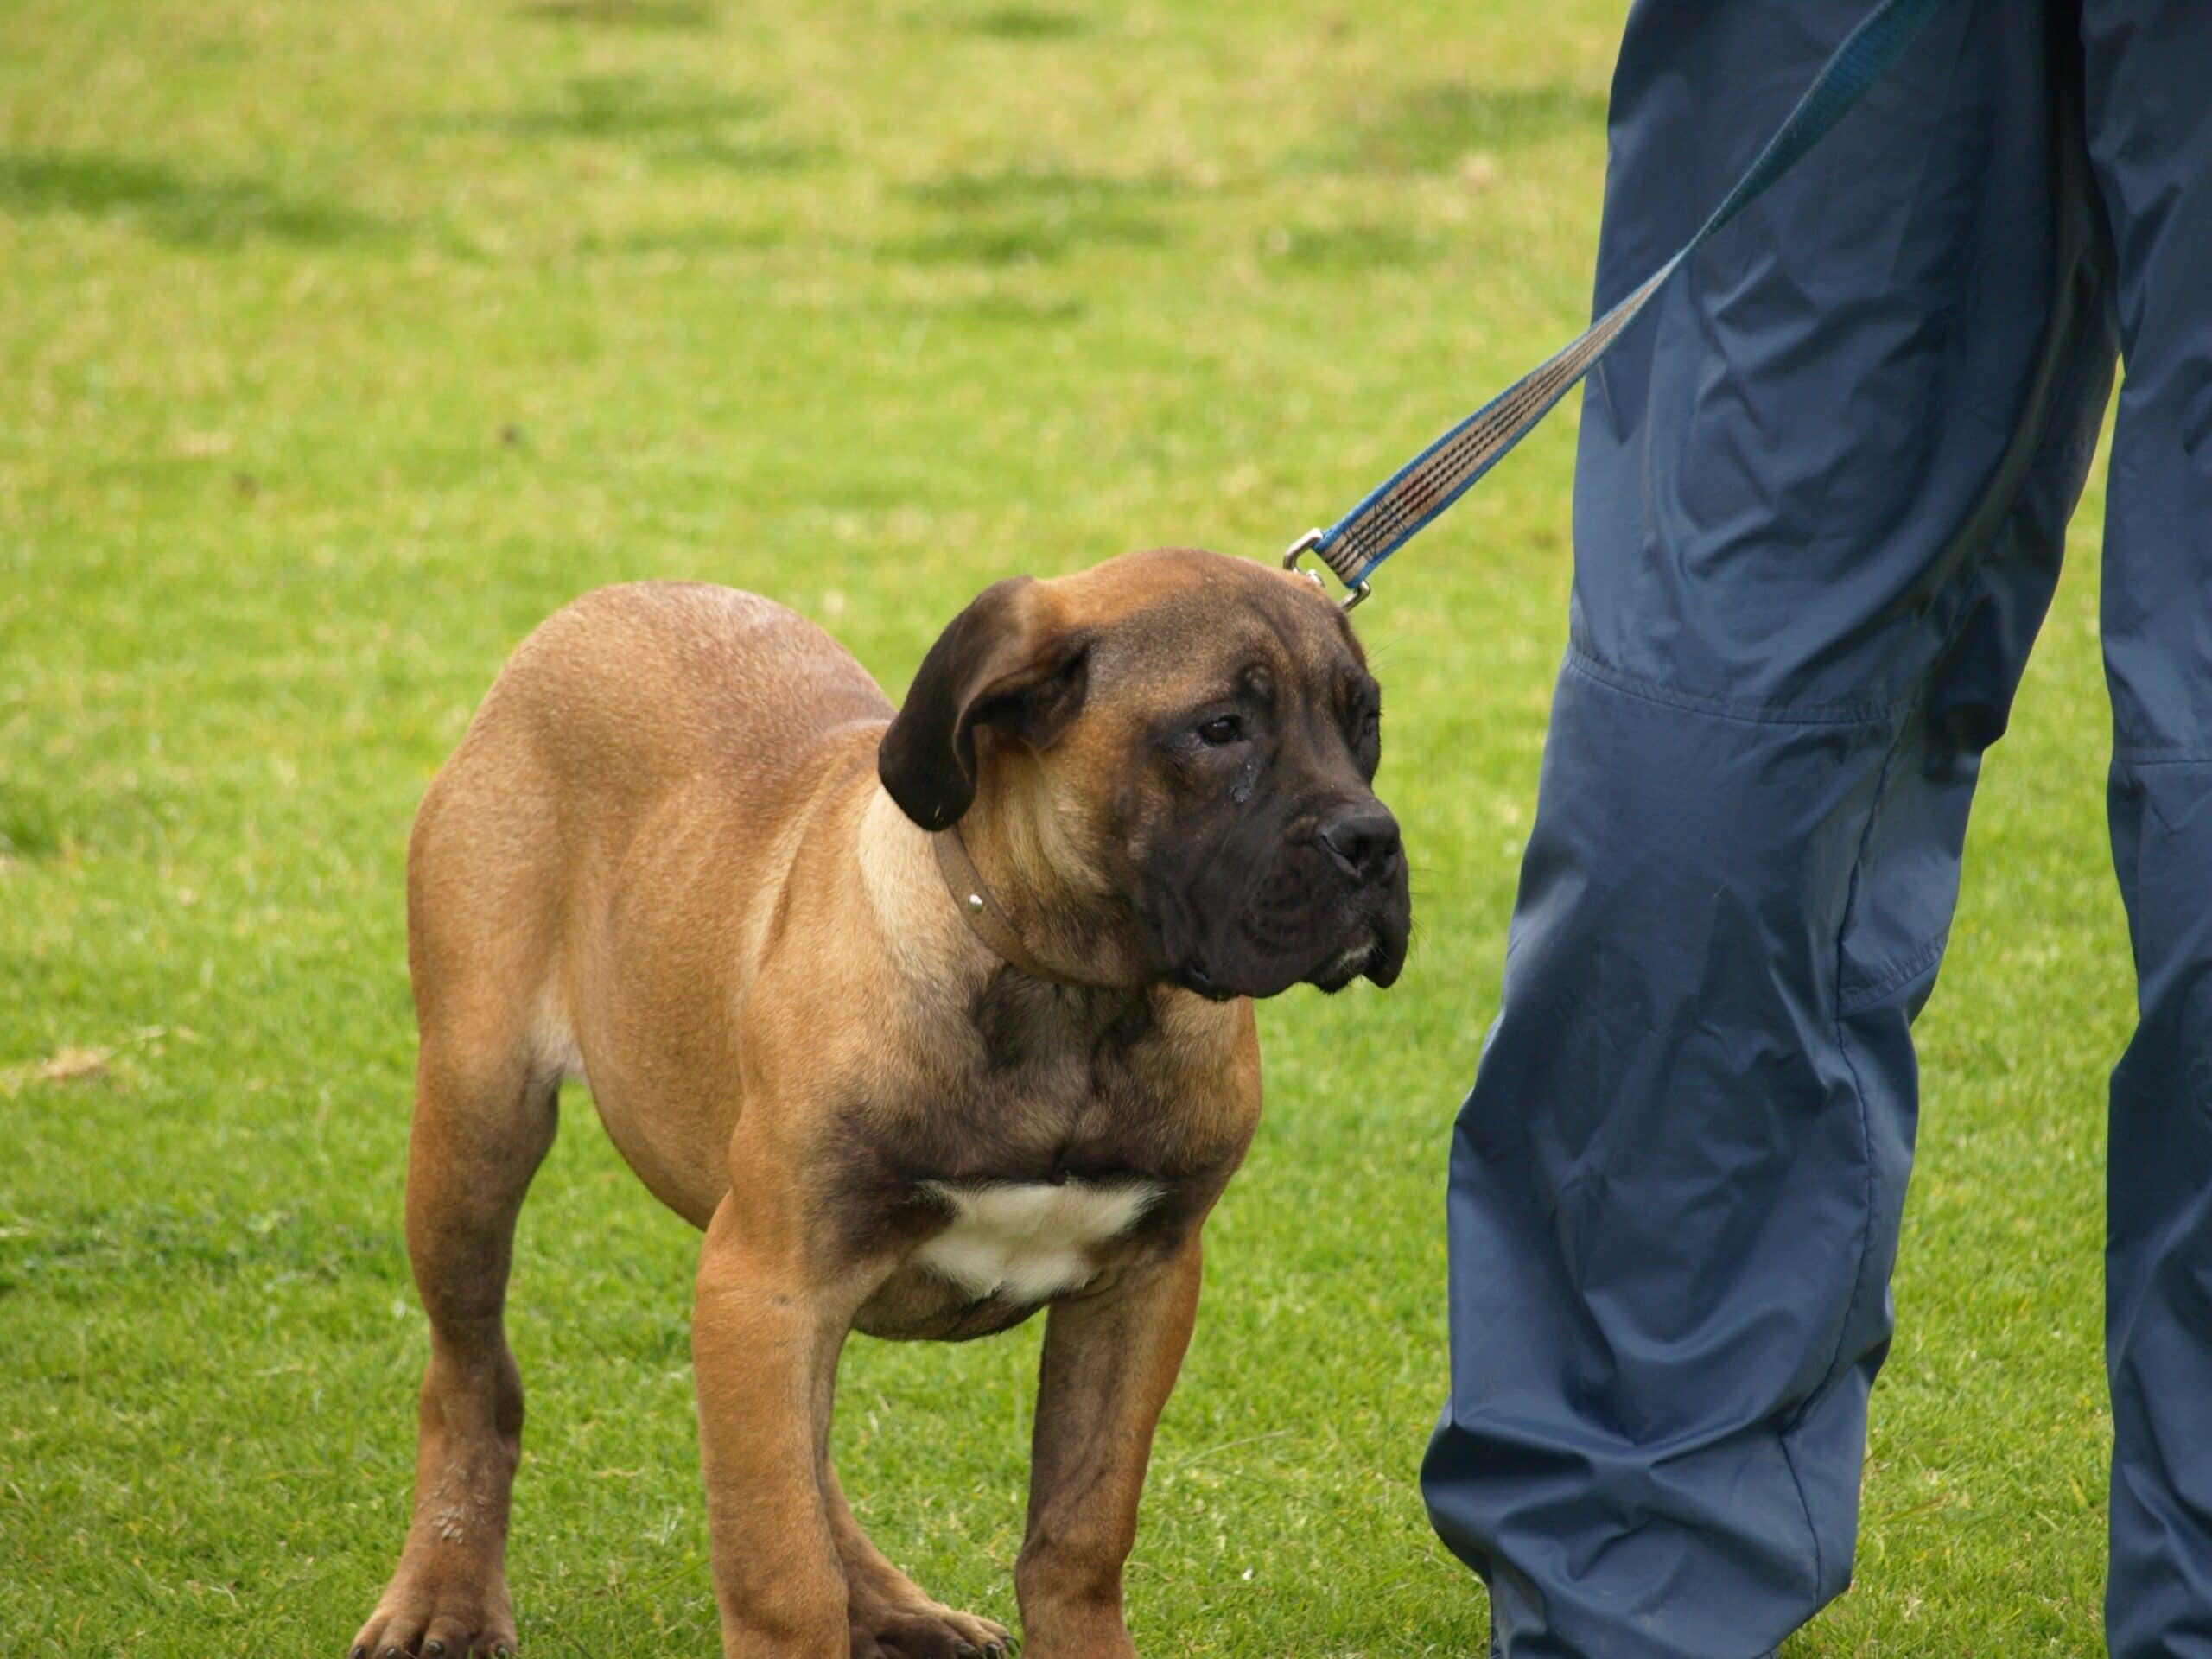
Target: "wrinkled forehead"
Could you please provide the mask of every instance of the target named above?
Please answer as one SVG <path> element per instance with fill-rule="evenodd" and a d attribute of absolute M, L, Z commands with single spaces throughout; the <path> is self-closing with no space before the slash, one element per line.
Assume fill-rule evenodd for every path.
<path fill-rule="evenodd" d="M 1363 657 L 1339 609 L 1307 580 L 1223 559 L 1200 566 L 1154 569 L 1139 582 L 1122 583 L 1092 612 L 1090 669 L 1094 690 L 1128 690 L 1149 704 L 1168 700 L 1194 702 L 1236 691 L 1254 670 L 1262 671 L 1281 692 L 1332 700 L 1349 683 L 1366 680 Z"/>

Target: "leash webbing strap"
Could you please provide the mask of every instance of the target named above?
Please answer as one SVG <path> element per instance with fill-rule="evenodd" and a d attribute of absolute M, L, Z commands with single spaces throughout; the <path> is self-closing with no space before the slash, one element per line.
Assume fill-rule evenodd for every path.
<path fill-rule="evenodd" d="M 1287 566 L 1310 549 L 1352 590 L 1348 607 L 1367 596 L 1367 580 L 1380 564 L 1446 509 L 1510 452 L 1602 358 L 1670 276 L 1770 186 L 1796 165 L 1895 64 L 1944 0 L 1882 0 L 1837 48 L 1790 114 L 1742 177 L 1688 243 L 1576 340 L 1430 444 L 1326 531 L 1309 531 L 1285 556 Z"/>

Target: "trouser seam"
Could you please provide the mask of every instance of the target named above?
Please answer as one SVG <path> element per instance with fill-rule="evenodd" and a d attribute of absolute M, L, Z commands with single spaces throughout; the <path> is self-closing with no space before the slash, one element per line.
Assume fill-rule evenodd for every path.
<path fill-rule="evenodd" d="M 1872 700 L 1795 704 L 1728 699 L 1675 690 L 1603 662 L 1580 645 L 1569 641 L 1565 658 L 1565 668 L 1611 690 L 1671 710 L 1751 724 L 1879 730 L 1894 726 L 1916 700 L 1919 693 L 1895 703 Z"/>
<path fill-rule="evenodd" d="M 2133 768 L 2163 766 L 2200 766 L 2212 764 L 2212 750 L 2177 747 L 2123 746 L 2115 747 L 2113 757 L 2115 763 Z"/>
<path fill-rule="evenodd" d="M 1838 1014 L 1847 1018 L 1859 1014 L 1939 963 L 1948 944 L 1949 929 L 1947 927 L 1904 963 L 1873 983 L 1859 986 L 1847 995 L 1839 982 Z"/>
<path fill-rule="evenodd" d="M 1794 1454 L 1790 1448 L 1788 1433 L 1784 1433 L 1777 1439 L 1785 1467 L 1800 1502 L 1801 1510 L 1804 1516 L 1814 1554 L 1814 1593 L 1817 1596 L 1824 1581 L 1823 1554 L 1820 1536 L 1802 1479 L 1797 1469 Z"/>
<path fill-rule="evenodd" d="M 1857 1113 L 1864 1176 L 1856 1267 L 1833 1351 L 1822 1369 L 1820 1380 L 1780 1438 L 1785 1460 L 1803 1508 L 1814 1554 L 1816 1595 L 1826 1583 L 1824 1553 L 1819 1530 L 1788 1446 L 1789 1435 L 1801 1426 L 1814 1401 L 1832 1383 L 1849 1337 L 1853 1313 L 1859 1306 L 1872 1253 L 1872 1228 L 1878 1196 L 1867 1091 L 1846 1036 L 1842 988 L 1847 945 L 1858 909 L 1868 851 L 1886 791 L 1887 782 L 1910 721 L 1910 713 L 1897 723 L 1878 771 L 1854 856 L 1843 916 L 1838 927 L 1834 950 L 1836 1001 L 1832 1028 L 1838 1052 L 1851 1081 Z"/>

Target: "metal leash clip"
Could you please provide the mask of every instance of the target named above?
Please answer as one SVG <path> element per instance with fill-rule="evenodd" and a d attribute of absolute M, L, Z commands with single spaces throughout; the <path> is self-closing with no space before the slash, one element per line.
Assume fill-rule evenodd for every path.
<path fill-rule="evenodd" d="M 1283 556 L 1282 565 L 1287 571 L 1304 575 L 1326 593 L 1325 584 L 1319 573 L 1309 569 L 1301 570 L 1299 562 L 1302 555 L 1316 548 L 1325 536 L 1324 529 L 1315 527 L 1306 531 L 1290 545 Z M 1372 594 L 1370 583 L 1363 580 L 1348 585 L 1350 595 L 1342 601 L 1342 609 L 1348 613 L 1356 608 Z"/>

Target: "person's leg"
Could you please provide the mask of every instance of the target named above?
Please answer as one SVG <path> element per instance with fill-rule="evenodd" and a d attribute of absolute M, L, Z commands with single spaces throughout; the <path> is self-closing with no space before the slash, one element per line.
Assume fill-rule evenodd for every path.
<path fill-rule="evenodd" d="M 2112 222 L 2126 372 L 2112 452 L 2105 558 L 2104 625 L 2116 737 L 2108 805 L 2116 867 L 2126 900 L 2139 976 L 2139 1026 L 2112 1080 L 2107 1269 L 2107 1351 L 2114 1422 L 2107 1628 L 2113 1659 L 2212 1659 L 2212 8 L 2164 0 L 2088 0 L 2083 20 L 2090 151 Z"/>
<path fill-rule="evenodd" d="M 1434 1525 L 1491 1586 L 1496 1646 L 1510 1659 L 1747 1659 L 1765 1652 L 1845 1586 L 1851 1571 L 1867 1393 L 1891 1332 L 1887 1288 L 1916 1119 L 1910 1020 L 1931 987 L 1954 900 L 1967 805 L 1981 751 L 2000 734 L 2093 447 L 2113 353 L 2100 230 L 2080 138 L 2075 24 L 2007 0 L 1974 0 L 1942 11 L 1904 64 L 1814 156 L 1681 276 L 1589 388 L 1577 475 L 1575 604 L 1508 954 L 1503 1005 L 1455 1131 L 1449 1205 L 1453 1387 L 1423 1472 Z M 1616 77 L 1598 302 L 1609 303 L 1684 238 L 1764 141 L 1866 0 L 1766 7 L 1639 0 Z"/>

